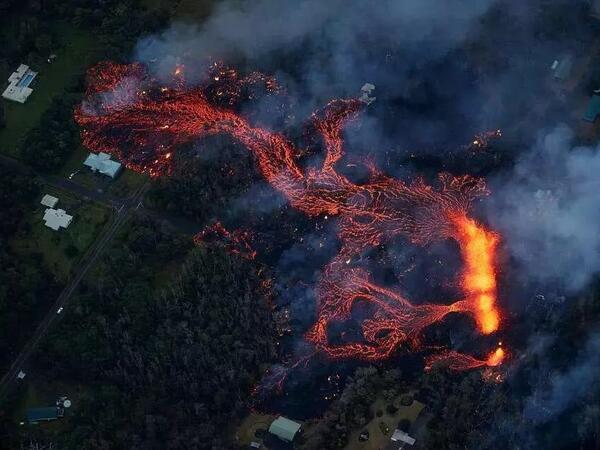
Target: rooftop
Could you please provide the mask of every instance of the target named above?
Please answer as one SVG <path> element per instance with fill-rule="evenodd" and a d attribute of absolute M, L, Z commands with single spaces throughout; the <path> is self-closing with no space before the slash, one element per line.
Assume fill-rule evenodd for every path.
<path fill-rule="evenodd" d="M 394 445 L 394 448 L 399 449 L 403 449 L 408 446 L 412 446 L 415 444 L 416 440 L 410 436 L 405 432 L 399 429 L 396 429 L 391 436 L 391 440 Z"/>
<path fill-rule="evenodd" d="M 291 442 L 294 438 L 296 434 L 301 428 L 301 424 L 293 421 L 282 416 L 281 416 L 274 420 L 271 424 L 269 428 L 269 433 L 273 434 L 283 440 Z"/>
<path fill-rule="evenodd" d="M 29 86 L 38 73 L 33 71 L 27 65 L 21 64 L 16 71 L 11 74 L 8 79 L 9 85 L 2 94 L 4 98 L 21 103 L 24 103 L 33 91 Z"/>
<path fill-rule="evenodd" d="M 66 214 L 66 211 L 60 209 L 56 209 L 48 208 L 45 212 L 43 219 L 46 226 L 56 231 L 61 228 L 67 228 L 72 220 L 73 216 Z"/>
<path fill-rule="evenodd" d="M 95 172 L 99 172 L 114 179 L 121 169 L 122 166 L 121 163 L 111 160 L 109 154 L 102 152 L 98 154 L 90 153 L 86 159 L 83 164 L 91 168 L 91 170 Z"/>
<path fill-rule="evenodd" d="M 590 122 L 594 122 L 600 113 L 600 95 L 594 94 L 590 99 L 587 109 L 583 117 L 583 119 Z"/>
<path fill-rule="evenodd" d="M 571 73 L 573 66 L 573 57 L 570 55 L 566 55 L 560 59 L 555 61 L 552 67 L 554 75 L 554 78 L 559 80 L 564 81 L 568 79 Z"/>
<path fill-rule="evenodd" d="M 57 204 L 59 199 L 58 198 L 48 194 L 45 194 L 42 199 L 40 203 L 44 206 L 51 208 L 53 208 Z"/>
<path fill-rule="evenodd" d="M 49 407 L 31 408 L 27 410 L 27 418 L 28 422 L 32 424 L 37 423 L 43 421 L 48 421 L 55 420 L 59 418 L 59 408 L 55 406 Z"/>

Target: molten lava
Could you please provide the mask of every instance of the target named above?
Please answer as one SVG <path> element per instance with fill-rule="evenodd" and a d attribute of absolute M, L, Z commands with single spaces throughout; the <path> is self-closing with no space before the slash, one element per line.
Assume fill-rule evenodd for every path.
<path fill-rule="evenodd" d="M 267 93 L 278 89 L 274 80 L 256 74 L 240 79 L 235 71 L 215 65 L 206 85 L 190 88 L 180 84 L 173 88 L 157 88 L 140 64 L 126 65 L 105 63 L 89 70 L 87 96 L 75 112 L 75 119 L 82 128 L 82 141 L 91 151 L 112 153 L 130 168 L 154 176 L 169 175 L 172 169 L 173 155 L 180 145 L 209 135 L 226 134 L 243 144 L 253 155 L 264 178 L 287 198 L 291 205 L 309 216 L 336 216 L 339 227 L 340 251 L 324 269 L 317 288 L 317 319 L 305 336 L 316 350 L 333 358 L 358 358 L 374 361 L 389 356 L 403 343 L 417 348 L 422 331 L 451 313 L 471 314 L 481 334 L 491 334 L 499 328 L 501 317 L 497 306 L 495 256 L 499 237 L 468 216 L 472 201 L 487 192 L 483 181 L 469 176 L 455 177 L 440 173 L 436 186 L 427 185 L 421 178 L 409 183 L 386 176 L 371 165 L 369 182 L 356 184 L 336 170 L 336 163 L 344 156 L 342 132 L 345 123 L 356 116 L 364 104 L 354 99 L 331 101 L 323 110 L 313 114 L 313 126 L 322 136 L 326 153 L 322 167 L 303 169 L 296 157 L 303 153 L 281 134 L 257 127 L 229 108 L 242 94 L 241 85 L 252 86 L 263 84 Z M 415 245 L 424 246 L 434 241 L 452 239 L 458 243 L 464 263 L 461 282 L 462 298 L 449 304 L 422 303 L 414 304 L 398 292 L 373 283 L 368 272 L 354 263 L 366 251 L 400 235 L 406 237 Z M 332 344 L 327 334 L 330 324 L 350 319 L 352 306 L 358 299 L 376 306 L 374 315 L 362 322 L 363 341 Z M 427 365 L 442 361 L 455 370 L 501 364 L 504 357 L 503 349 L 498 349 L 484 361 L 449 350 L 430 358 Z M 234 235 L 217 226 L 213 231 L 253 256 L 245 236 Z"/>

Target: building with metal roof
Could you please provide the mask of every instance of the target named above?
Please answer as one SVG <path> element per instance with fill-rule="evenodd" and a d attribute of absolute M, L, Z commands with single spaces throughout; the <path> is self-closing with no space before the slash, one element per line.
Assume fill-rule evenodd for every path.
<path fill-rule="evenodd" d="M 8 79 L 9 84 L 2 94 L 4 98 L 21 103 L 24 103 L 33 91 L 29 86 L 38 73 L 33 71 L 27 65 L 21 64 L 16 71 L 11 74 Z"/>
<path fill-rule="evenodd" d="M 118 175 L 122 168 L 121 163 L 111 160 L 109 154 L 102 152 L 98 154 L 90 153 L 86 159 L 83 164 L 89 167 L 94 172 L 98 172 L 111 177 L 114 178 Z"/>
<path fill-rule="evenodd" d="M 558 59 L 552 64 L 552 69 L 554 78 L 558 80 L 563 81 L 567 80 L 570 76 L 572 71 L 574 60 L 573 62 L 573 57 L 570 53 Z"/>
<path fill-rule="evenodd" d="M 292 442 L 299 431 L 301 427 L 301 424 L 286 418 L 280 415 L 277 419 L 272 422 L 270 426 L 268 432 L 276 436 L 285 441 Z"/>
<path fill-rule="evenodd" d="M 596 118 L 600 115 L 600 95 L 594 94 L 590 99 L 587 109 L 583 117 L 583 119 L 589 122 L 595 122 Z"/>
<path fill-rule="evenodd" d="M 70 224 L 72 220 L 73 216 L 66 214 L 66 211 L 59 209 L 47 208 L 45 212 L 43 219 L 46 226 L 56 231 L 62 228 L 67 228 Z"/>
<path fill-rule="evenodd" d="M 393 433 L 390 439 L 390 442 L 387 448 L 389 450 L 397 450 L 404 449 L 415 444 L 416 439 L 412 438 L 409 434 L 397 428 Z"/>
<path fill-rule="evenodd" d="M 32 424 L 36 424 L 42 422 L 46 422 L 58 419 L 60 417 L 62 417 L 60 408 L 53 406 L 49 407 L 31 408 L 27 410 L 27 419 L 28 423 Z"/>
<path fill-rule="evenodd" d="M 44 206 L 48 207 L 49 208 L 54 208 L 58 202 L 60 200 L 56 197 L 52 196 L 48 194 L 45 194 L 42 198 L 40 203 Z"/>
<path fill-rule="evenodd" d="M 361 94 L 359 98 L 359 100 L 360 100 L 364 102 L 368 105 L 372 103 L 372 102 L 376 100 L 376 97 L 372 97 L 371 95 L 373 91 L 374 89 L 375 91 L 375 85 L 374 85 L 370 83 L 366 83 L 362 86 L 361 90 Z"/>

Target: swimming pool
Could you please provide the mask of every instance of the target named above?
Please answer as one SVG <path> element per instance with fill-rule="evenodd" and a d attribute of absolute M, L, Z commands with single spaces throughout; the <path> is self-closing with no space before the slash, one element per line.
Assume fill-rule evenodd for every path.
<path fill-rule="evenodd" d="M 17 84 L 17 87 L 28 87 L 31 82 L 35 78 L 36 74 L 35 72 L 27 72 L 23 77 Z"/>

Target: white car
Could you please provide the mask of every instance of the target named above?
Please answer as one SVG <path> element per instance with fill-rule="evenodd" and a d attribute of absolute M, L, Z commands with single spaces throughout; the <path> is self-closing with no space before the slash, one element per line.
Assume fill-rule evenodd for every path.
<path fill-rule="evenodd" d="M 64 308 L 63 307 L 59 307 L 56 313 L 59 314 L 61 314 Z"/>

